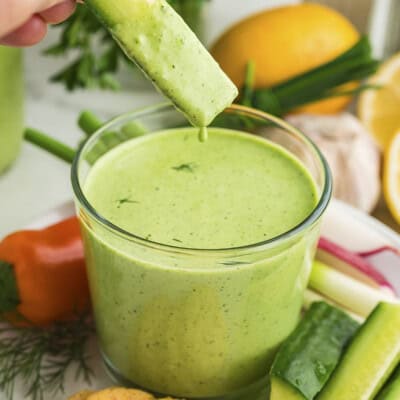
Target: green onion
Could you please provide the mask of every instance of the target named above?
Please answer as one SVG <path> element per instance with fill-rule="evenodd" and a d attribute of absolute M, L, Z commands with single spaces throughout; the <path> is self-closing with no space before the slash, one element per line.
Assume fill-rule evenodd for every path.
<path fill-rule="evenodd" d="M 84 110 L 86 111 L 82 111 L 78 119 L 78 125 L 81 129 L 83 132 L 87 134 L 87 136 L 90 136 L 95 132 L 102 127 L 103 123 L 95 114 L 88 110 Z"/>
<path fill-rule="evenodd" d="M 387 293 L 369 286 L 353 278 L 338 271 L 319 261 L 314 261 L 311 275 L 309 283 L 309 287 L 325 297 L 346 308 L 350 311 L 360 316 L 365 318 L 369 315 L 379 302 L 398 303 L 397 299 Z"/>
<path fill-rule="evenodd" d="M 241 99 L 241 104 L 245 105 L 250 107 L 252 104 L 252 99 L 254 92 L 255 71 L 256 69 L 255 63 L 253 61 L 249 61 L 246 67 L 245 78 L 245 82 Z"/>
<path fill-rule="evenodd" d="M 283 115 L 296 108 L 303 105 L 328 98 L 333 97 L 353 95 L 358 93 L 363 90 L 376 88 L 369 85 L 359 85 L 355 88 L 350 90 L 341 90 L 340 86 L 350 82 L 358 81 L 368 77 L 376 71 L 379 65 L 379 61 L 372 59 L 371 47 L 369 39 L 364 35 L 353 47 L 333 60 L 309 71 L 286 81 L 271 87 L 258 89 L 254 90 L 251 101 L 251 106 L 276 115 Z M 249 92 L 248 84 L 246 83 L 242 91 L 245 94 Z M 245 104 L 249 104 L 248 95 L 242 97 Z"/>
<path fill-rule="evenodd" d="M 26 128 L 24 134 L 25 140 L 43 149 L 59 158 L 64 161 L 68 163 L 72 163 L 76 154 L 76 150 L 45 134 L 44 133 L 32 128 Z"/>
<path fill-rule="evenodd" d="M 101 138 L 86 156 L 87 161 L 92 164 L 100 157 L 109 150 L 127 140 L 139 137 L 147 133 L 148 129 L 138 121 L 132 121 L 123 125 L 119 131 L 110 131 L 104 132 Z M 77 150 L 68 146 L 52 137 L 36 129 L 30 128 L 26 128 L 24 135 L 25 139 L 32 144 L 71 164 L 76 154 Z M 78 149 L 87 138 L 103 126 L 104 122 L 99 119 L 95 114 L 85 109 L 80 115 L 78 119 L 78 125 L 85 134 L 85 138 L 82 139 L 78 145 Z"/>

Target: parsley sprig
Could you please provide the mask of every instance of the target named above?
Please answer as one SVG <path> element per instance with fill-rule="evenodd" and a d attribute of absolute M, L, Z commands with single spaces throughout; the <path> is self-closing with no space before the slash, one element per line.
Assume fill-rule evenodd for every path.
<path fill-rule="evenodd" d="M 116 75 L 121 66 L 125 64 L 132 68 L 136 68 L 134 64 L 128 59 L 107 30 L 84 4 L 78 4 L 75 13 L 65 22 L 54 28 L 60 30 L 59 41 L 44 51 L 45 56 L 72 56 L 74 60 L 50 78 L 52 82 L 62 83 L 70 92 L 80 88 L 85 89 L 98 88 L 112 90 L 120 90 L 120 84 Z M 192 29 L 199 32 L 202 22 L 202 6 L 207 0 L 168 0 L 171 5 L 180 13 Z"/>
<path fill-rule="evenodd" d="M 84 4 L 78 4 L 77 9 L 71 18 L 58 26 L 61 32 L 58 42 L 43 52 L 47 55 L 58 56 L 65 56 L 75 52 L 77 55 L 73 62 L 51 77 L 51 81 L 63 83 L 68 90 L 74 90 L 78 88 L 96 88 L 118 90 L 120 85 L 114 75 L 122 62 L 127 62 L 129 61 L 108 32 Z"/>

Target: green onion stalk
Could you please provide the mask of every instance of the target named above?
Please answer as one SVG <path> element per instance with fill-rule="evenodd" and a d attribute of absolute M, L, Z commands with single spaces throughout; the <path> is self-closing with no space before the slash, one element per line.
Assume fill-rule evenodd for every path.
<path fill-rule="evenodd" d="M 67 145 L 47 134 L 36 129 L 29 127 L 25 129 L 24 136 L 25 140 L 58 158 L 72 165 L 72 163 L 77 153 L 79 148 L 83 143 L 89 137 L 103 125 L 103 123 L 96 115 L 89 111 L 83 111 L 80 115 L 78 121 L 78 125 L 86 136 L 84 137 L 76 148 Z M 103 145 L 103 142 L 98 144 Z"/>
<path fill-rule="evenodd" d="M 368 37 L 364 35 L 355 45 L 331 61 L 271 87 L 256 88 L 254 84 L 257 67 L 253 61 L 248 62 L 245 73 L 244 85 L 241 89 L 241 95 L 238 100 L 240 104 L 258 109 L 277 116 L 281 117 L 302 106 L 325 99 L 344 96 L 354 96 L 365 90 L 380 89 L 375 85 L 362 82 L 375 72 L 379 65 L 379 60 L 373 60 L 371 47 Z M 236 117 L 220 115 L 213 124 L 237 129 L 244 128 L 256 128 L 255 122 L 240 116 Z M 353 83 L 350 89 L 344 86 L 349 83 Z"/>
<path fill-rule="evenodd" d="M 104 121 L 99 118 L 91 111 L 85 110 L 79 115 L 78 124 L 84 135 L 76 148 L 71 147 L 45 133 L 33 128 L 29 127 L 25 129 L 24 136 L 25 140 L 38 147 L 71 165 L 79 149 L 89 137 L 97 131 L 104 125 Z M 147 129 L 143 125 L 138 122 L 133 121 L 126 124 L 116 131 L 105 131 L 100 139 L 86 156 L 88 162 L 93 163 L 105 153 L 123 142 L 143 135 L 147 133 Z"/>
<path fill-rule="evenodd" d="M 309 283 L 309 290 L 306 295 L 306 300 L 315 295 L 312 291 L 316 292 L 321 296 L 337 306 L 346 310 L 362 318 L 366 318 L 380 302 L 399 303 L 399 300 L 389 293 L 380 289 L 372 287 L 320 261 L 314 261 Z"/>
<path fill-rule="evenodd" d="M 278 116 L 285 115 L 294 109 L 307 104 L 333 97 L 348 96 L 354 95 L 368 89 L 376 89 L 376 86 L 360 83 L 353 89 L 342 89 L 343 85 L 350 82 L 360 82 L 375 72 L 379 65 L 379 60 L 373 60 L 370 42 L 367 36 L 363 36 L 354 46 L 333 60 L 274 86 L 265 88 L 254 88 L 253 85 L 256 66 L 250 61 L 247 66 L 245 84 L 242 91 L 242 103 Z"/>

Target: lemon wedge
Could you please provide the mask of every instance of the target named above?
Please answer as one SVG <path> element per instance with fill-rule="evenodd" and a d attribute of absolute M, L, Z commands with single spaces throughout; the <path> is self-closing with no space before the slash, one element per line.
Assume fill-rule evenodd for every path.
<path fill-rule="evenodd" d="M 391 141 L 393 136 L 400 128 L 400 52 L 387 61 L 383 63 L 377 72 L 368 82 L 369 84 L 381 86 L 377 89 L 367 90 L 361 94 L 358 105 L 358 115 L 360 119 L 373 136 L 382 150 L 386 149 Z"/>
<path fill-rule="evenodd" d="M 384 159 L 383 184 L 385 200 L 392 215 L 400 225 L 400 129 L 393 137 L 386 150 Z"/>

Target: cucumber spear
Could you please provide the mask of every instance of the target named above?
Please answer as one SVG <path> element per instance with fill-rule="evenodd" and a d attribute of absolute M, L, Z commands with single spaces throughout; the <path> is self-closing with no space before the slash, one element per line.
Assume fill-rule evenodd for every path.
<path fill-rule="evenodd" d="M 129 58 L 136 63 L 153 82 L 157 88 L 173 102 L 178 109 L 182 111 L 194 126 L 205 127 L 209 125 L 217 115 L 233 102 L 238 93 L 237 89 L 183 20 L 165 0 L 86 0 L 86 4 L 107 28 Z"/>

